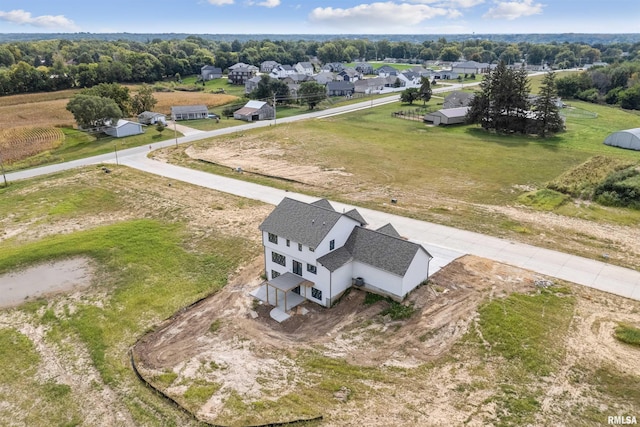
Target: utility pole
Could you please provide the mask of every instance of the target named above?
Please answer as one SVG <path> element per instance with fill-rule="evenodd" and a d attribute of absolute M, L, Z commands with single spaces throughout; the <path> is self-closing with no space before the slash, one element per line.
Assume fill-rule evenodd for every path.
<path fill-rule="evenodd" d="M 178 140 L 176 126 L 176 120 L 174 117 L 173 121 L 174 127 L 174 135 L 176 147 L 178 146 Z"/>
<path fill-rule="evenodd" d="M 7 187 L 8 185 L 7 181 L 4 167 L 1 155 L 0 158 L 0 168 L 3 176 L 4 182 L 4 186 Z"/>
<path fill-rule="evenodd" d="M 276 93 L 274 92 L 273 102 L 274 114 L 274 127 L 277 123 L 276 106 Z"/>
<path fill-rule="evenodd" d="M 117 145 L 117 141 L 114 141 L 114 146 L 115 156 L 116 164 L 118 167 L 119 163 L 118 160 Z"/>

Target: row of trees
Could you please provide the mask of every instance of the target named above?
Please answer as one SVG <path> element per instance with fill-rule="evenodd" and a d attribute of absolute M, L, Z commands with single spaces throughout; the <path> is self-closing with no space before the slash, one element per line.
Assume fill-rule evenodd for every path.
<path fill-rule="evenodd" d="M 471 102 L 467 117 L 467 122 L 481 125 L 483 129 L 504 133 L 537 134 L 543 137 L 559 132 L 564 129 L 564 123 L 559 113 L 558 100 L 554 73 L 550 72 L 545 75 L 538 95 L 532 103 L 530 95 L 530 87 L 526 71 L 509 68 L 501 61 L 496 68 L 488 75 L 484 79 L 480 85 L 480 89 Z"/>
<path fill-rule="evenodd" d="M 574 98 L 595 103 L 605 103 L 613 105 L 618 105 L 626 109 L 640 109 L 640 62 L 625 62 L 604 67 L 594 67 L 582 73 L 559 78 L 557 84 L 559 95 L 566 98 Z"/>
<path fill-rule="evenodd" d="M 213 65 L 225 69 L 239 61 L 258 66 L 266 59 L 290 65 L 316 56 L 322 63 L 361 60 L 368 61 L 387 58 L 396 58 L 418 62 L 432 60 L 458 61 L 462 58 L 489 63 L 501 60 L 508 64 L 525 60 L 531 64 L 549 63 L 559 68 L 573 67 L 600 60 L 612 63 L 639 58 L 640 44 L 621 43 L 608 45 L 589 45 L 578 43 L 551 43 L 547 44 L 511 43 L 473 39 L 451 42 L 443 38 L 415 43 L 399 41 L 356 39 L 337 39 L 320 42 L 304 40 L 255 40 L 226 42 L 209 40 L 196 36 L 189 36 L 184 39 L 162 40 L 156 38 L 145 43 L 129 40 L 108 41 L 96 40 L 49 40 L 0 44 L 0 94 L 7 94 L 57 90 L 75 87 L 89 87 L 101 83 L 153 82 L 179 74 L 183 76 L 197 74 L 203 65 Z"/>
<path fill-rule="evenodd" d="M 83 90 L 70 99 L 66 107 L 73 115 L 79 127 L 86 128 L 100 127 L 110 122 L 114 123 L 121 118 L 139 114 L 144 111 L 151 111 L 157 102 L 153 94 L 152 88 L 146 85 L 142 86 L 135 95 L 131 96 L 128 88 L 114 83 L 103 83 L 94 87 Z"/>

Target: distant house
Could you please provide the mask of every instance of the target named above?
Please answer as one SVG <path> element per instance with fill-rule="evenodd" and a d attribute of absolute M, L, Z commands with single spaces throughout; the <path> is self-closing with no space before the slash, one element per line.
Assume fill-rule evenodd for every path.
<path fill-rule="evenodd" d="M 349 67 L 350 68 L 346 68 L 337 74 L 337 78 L 341 80 L 347 81 L 354 82 L 362 78 L 362 75 L 357 71 L 353 68 Z"/>
<path fill-rule="evenodd" d="M 269 75 L 270 77 L 278 79 L 282 79 L 286 77 L 291 75 L 296 74 L 296 71 L 291 65 L 285 64 L 281 65 L 278 65 L 272 69 L 272 70 Z"/>
<path fill-rule="evenodd" d="M 269 60 L 261 63 L 260 68 L 260 72 L 263 73 L 270 73 L 276 66 L 280 65 L 278 62 Z"/>
<path fill-rule="evenodd" d="M 429 278 L 429 264 L 432 257 L 422 245 L 406 240 L 389 224 L 375 230 L 366 228 L 366 222 L 358 211 L 354 209 L 343 213 L 336 211 L 325 198 L 309 204 L 285 197 L 258 228 L 262 232 L 267 280 L 253 295 L 275 306 L 282 312 L 288 311 L 295 304 L 308 300 L 329 308 L 345 291 L 353 286 L 401 301 L 408 293 Z"/>
<path fill-rule="evenodd" d="M 370 78 L 359 80 L 354 83 L 354 92 L 359 93 L 367 94 L 378 93 L 383 90 L 386 85 L 386 78 L 377 77 L 375 78 Z"/>
<path fill-rule="evenodd" d="M 354 83 L 345 81 L 333 81 L 326 84 L 327 94 L 329 96 L 349 96 L 353 95 L 355 88 Z"/>
<path fill-rule="evenodd" d="M 345 68 L 345 64 L 338 62 L 331 62 L 333 63 L 328 63 L 323 66 L 322 69 L 323 71 L 327 71 L 335 73 L 337 73 L 341 71 Z"/>
<path fill-rule="evenodd" d="M 471 101 L 475 96 L 473 93 L 457 91 L 454 91 L 444 97 L 443 109 L 448 109 L 462 107 L 466 107 L 470 105 Z"/>
<path fill-rule="evenodd" d="M 240 109 L 234 112 L 234 119 L 242 120 L 250 122 L 262 120 L 275 119 L 275 111 L 272 106 L 263 101 L 251 100 Z"/>
<path fill-rule="evenodd" d="M 257 67 L 253 66 L 239 66 L 229 70 L 228 76 L 229 82 L 236 85 L 245 85 L 246 81 L 254 77 L 257 73 Z"/>
<path fill-rule="evenodd" d="M 209 113 L 206 105 L 192 105 L 188 106 L 171 106 L 171 115 L 172 119 L 177 121 L 182 120 L 207 119 Z"/>
<path fill-rule="evenodd" d="M 313 78 L 316 82 L 320 84 L 325 85 L 329 82 L 334 81 L 336 80 L 335 75 L 333 72 L 327 71 L 323 71 L 313 76 Z"/>
<path fill-rule="evenodd" d="M 293 66 L 296 73 L 302 74 L 310 76 L 314 74 L 314 69 L 313 65 L 309 62 L 299 62 Z"/>
<path fill-rule="evenodd" d="M 429 113 L 425 115 L 424 120 L 426 122 L 430 122 L 437 126 L 440 125 L 445 125 L 460 124 L 465 122 L 466 115 L 470 107 L 459 107 L 455 108 L 442 109 L 435 112 Z"/>
<path fill-rule="evenodd" d="M 159 122 L 166 125 L 166 116 L 163 114 L 155 112 L 146 111 L 141 113 L 137 116 L 138 122 L 144 125 L 153 125 Z"/>
<path fill-rule="evenodd" d="M 215 79 L 222 78 L 223 73 L 221 68 L 209 65 L 206 65 L 201 68 L 201 76 L 202 80 L 210 80 Z"/>
<path fill-rule="evenodd" d="M 361 63 L 356 63 L 354 67 L 357 71 L 363 75 L 367 75 L 374 74 L 374 69 L 372 65 L 368 63 L 364 62 L 359 62 Z"/>
<path fill-rule="evenodd" d="M 441 70 L 437 71 L 434 71 L 432 74 L 433 79 L 450 80 L 459 78 L 458 77 L 458 73 L 456 73 L 451 70 Z"/>
<path fill-rule="evenodd" d="M 108 135 L 119 138 L 129 136 L 145 133 L 143 127 L 141 123 L 121 119 L 114 125 L 109 125 L 104 128 L 104 132 Z"/>
<path fill-rule="evenodd" d="M 490 70 L 490 64 L 486 63 L 481 63 L 474 61 L 467 61 L 463 62 L 457 62 L 452 65 L 452 71 L 455 73 L 464 75 L 465 74 L 475 74 L 488 73 Z"/>
<path fill-rule="evenodd" d="M 249 94 L 250 93 L 257 88 L 259 83 L 261 80 L 261 76 L 254 76 L 246 81 L 245 84 L 245 94 Z"/>
<path fill-rule="evenodd" d="M 395 76 L 398 74 L 398 70 L 390 66 L 386 65 L 376 68 L 375 72 L 378 76 L 383 77 Z"/>
<path fill-rule="evenodd" d="M 256 72 L 258 72 L 259 68 L 252 65 L 243 63 L 244 62 L 239 62 L 229 67 L 228 68 L 229 71 L 235 70 L 239 68 L 247 68 Z"/>

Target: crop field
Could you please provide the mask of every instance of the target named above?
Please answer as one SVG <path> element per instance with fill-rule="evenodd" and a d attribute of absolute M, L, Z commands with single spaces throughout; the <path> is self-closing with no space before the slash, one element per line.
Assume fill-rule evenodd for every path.
<path fill-rule="evenodd" d="M 44 128 L 38 127 L 31 127 L 27 128 L 11 128 L 0 132 L 0 146 L 2 153 L 4 162 L 9 163 L 24 159 L 42 152 L 53 149 L 62 144 L 65 136 L 61 129 L 49 127 Z"/>

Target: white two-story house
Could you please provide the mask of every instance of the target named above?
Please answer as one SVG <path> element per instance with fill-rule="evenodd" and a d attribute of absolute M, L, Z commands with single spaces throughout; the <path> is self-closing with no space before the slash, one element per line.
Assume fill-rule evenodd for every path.
<path fill-rule="evenodd" d="M 326 199 L 322 199 L 310 204 L 285 197 L 259 227 L 263 235 L 267 296 L 271 287 L 281 294 L 293 293 L 329 308 L 348 288 L 355 285 L 369 291 L 401 300 L 412 290 L 428 278 L 431 256 L 423 246 L 402 238 L 390 224 L 376 230 L 366 229 L 366 222 L 356 209 L 343 213 L 337 212 Z"/>

